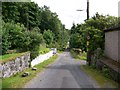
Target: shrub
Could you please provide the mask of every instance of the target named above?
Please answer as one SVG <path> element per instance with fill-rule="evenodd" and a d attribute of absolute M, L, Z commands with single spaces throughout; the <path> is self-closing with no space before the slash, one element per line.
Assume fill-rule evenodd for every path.
<path fill-rule="evenodd" d="M 24 43 L 24 47 L 22 49 L 27 51 L 31 51 L 31 59 L 35 58 L 38 54 L 39 56 L 39 48 L 40 44 L 44 43 L 44 40 L 42 34 L 41 34 L 36 31 L 26 31 L 25 33 L 25 37 L 27 37 L 26 41 L 27 41 L 25 45 Z"/>
<path fill-rule="evenodd" d="M 39 53 L 39 45 L 42 43 L 44 43 L 44 40 L 42 34 L 41 34 L 37 31 L 27 31 L 25 27 L 22 25 L 18 23 L 16 24 L 12 22 L 6 22 L 8 23 L 3 23 L 2 32 L 2 37 L 3 35 L 2 40 L 2 53 L 5 54 L 7 50 L 11 49 L 13 49 L 11 50 L 16 49 L 20 52 L 31 51 L 31 58 L 35 58 Z"/>
<path fill-rule="evenodd" d="M 2 45 L 2 53 L 0 53 L 1 54 L 5 54 L 7 50 L 8 50 L 11 45 L 11 44 L 8 39 L 9 39 L 9 33 L 8 33 L 6 28 L 8 28 L 4 25 L 6 24 L 3 22 L 2 29 L 2 33 L 0 33 L 0 37 L 2 37 L 1 40 L 2 38 L 1 42 L 2 41 L 0 44 L 1 47 Z"/>
<path fill-rule="evenodd" d="M 81 42 L 80 34 L 78 33 L 74 34 L 72 34 L 70 38 L 70 47 L 73 48 L 80 48 L 81 44 L 80 46 Z"/>
<path fill-rule="evenodd" d="M 34 26 L 33 31 L 41 32 L 41 31 L 39 27 L 35 27 Z"/>
<path fill-rule="evenodd" d="M 24 33 L 25 29 L 24 26 L 18 23 L 16 24 L 12 22 L 6 22 L 8 23 L 4 23 L 3 31 L 3 35 L 1 36 L 8 38 L 7 40 L 11 45 L 10 44 L 10 49 L 15 49 L 19 47 L 20 46 L 20 42 L 23 42 L 24 40 Z M 4 35 L 5 33 L 5 37 Z M 3 44 L 3 46 L 4 46 L 4 45 Z"/>
<path fill-rule="evenodd" d="M 44 38 L 47 45 L 48 47 L 53 41 L 53 33 L 49 30 L 46 31 L 46 29 L 43 34 L 43 38 Z"/>

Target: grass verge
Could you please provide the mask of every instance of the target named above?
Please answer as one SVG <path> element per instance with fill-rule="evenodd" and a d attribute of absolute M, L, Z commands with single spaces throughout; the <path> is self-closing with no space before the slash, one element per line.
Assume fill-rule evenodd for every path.
<path fill-rule="evenodd" d="M 100 86 L 102 88 L 107 88 L 105 87 L 110 88 L 118 88 L 119 86 L 120 85 L 116 82 L 104 76 L 103 73 L 102 73 L 98 70 L 97 69 L 93 69 L 93 68 L 86 65 L 81 65 L 83 66 L 80 66 L 83 71 L 84 71 L 89 75 L 96 80 L 96 81 Z"/>
<path fill-rule="evenodd" d="M 87 60 L 86 55 L 86 53 L 84 52 L 80 54 L 80 55 L 75 52 L 73 51 L 75 50 L 70 50 L 72 57 L 76 59 L 76 60 L 80 59 L 81 60 Z"/>
<path fill-rule="evenodd" d="M 60 54 L 64 52 L 64 51 L 57 50 L 58 53 Z"/>
<path fill-rule="evenodd" d="M 51 63 L 55 61 L 58 56 L 56 55 L 54 55 L 54 56 L 47 60 L 35 66 L 37 69 L 38 70 L 34 71 L 30 68 L 27 69 L 22 72 L 19 73 L 11 77 L 2 79 L 2 86 L 3 90 L 5 88 L 21 88 L 29 81 L 34 77 L 38 74 L 36 73 L 38 73 L 44 69 Z M 31 74 L 29 76 L 25 77 L 21 77 L 21 76 L 23 73 L 24 72 L 28 72 Z"/>

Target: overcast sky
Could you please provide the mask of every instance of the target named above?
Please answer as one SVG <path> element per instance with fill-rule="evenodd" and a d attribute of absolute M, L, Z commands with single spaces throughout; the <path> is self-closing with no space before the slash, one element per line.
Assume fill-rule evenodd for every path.
<path fill-rule="evenodd" d="M 66 27 L 68 29 L 70 29 L 73 23 L 77 24 L 78 23 L 83 23 L 86 18 L 87 18 L 86 14 L 87 0 L 30 0 L 33 1 L 39 5 L 40 7 L 45 5 L 50 7 L 50 9 L 52 12 L 56 12 L 59 18 Z M 106 15 L 108 14 L 114 16 L 118 16 L 118 3 L 120 0 L 89 0 L 90 4 L 90 17 L 94 15 L 95 15 L 96 11 L 97 12 L 100 14 Z M 81 12 L 79 11 L 75 11 L 77 10 L 80 9 L 85 10 Z"/>

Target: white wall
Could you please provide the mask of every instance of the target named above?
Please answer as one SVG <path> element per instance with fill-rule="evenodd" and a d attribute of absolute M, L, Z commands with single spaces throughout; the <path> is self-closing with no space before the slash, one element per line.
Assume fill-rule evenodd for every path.
<path fill-rule="evenodd" d="M 120 59 L 119 54 L 119 50 L 120 46 L 119 45 L 119 40 L 120 36 L 118 34 L 120 31 L 109 31 L 111 32 L 106 32 L 105 35 L 105 55 L 110 58 L 117 61 Z M 118 39 L 118 37 L 119 37 L 119 38 Z"/>
<path fill-rule="evenodd" d="M 118 33 L 118 60 L 120 63 L 120 30 Z"/>
<path fill-rule="evenodd" d="M 32 60 L 31 65 L 32 67 L 40 63 L 41 63 L 46 60 L 53 56 L 53 51 L 51 51 L 45 54 L 41 55 L 40 55 L 34 59 Z"/>

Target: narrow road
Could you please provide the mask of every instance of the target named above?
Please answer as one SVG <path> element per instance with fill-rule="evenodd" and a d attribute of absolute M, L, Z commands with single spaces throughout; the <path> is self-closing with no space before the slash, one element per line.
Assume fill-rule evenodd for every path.
<path fill-rule="evenodd" d="M 58 59 L 53 63 L 47 67 L 44 71 L 41 72 L 34 78 L 23 87 L 26 88 L 97 88 L 99 87 L 95 81 L 93 79 L 80 69 L 80 64 L 86 64 L 86 62 L 81 60 L 79 61 L 75 60 L 71 57 L 70 53 L 66 51 L 66 52 L 63 53 L 59 55 Z"/>

